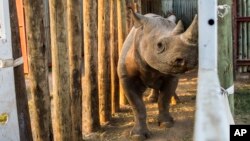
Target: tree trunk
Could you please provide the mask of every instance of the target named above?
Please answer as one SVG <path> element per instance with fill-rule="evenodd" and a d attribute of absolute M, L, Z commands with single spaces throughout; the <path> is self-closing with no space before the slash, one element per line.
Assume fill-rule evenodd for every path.
<path fill-rule="evenodd" d="M 111 109 L 112 114 L 113 114 L 119 111 L 119 80 L 117 72 L 118 53 L 117 35 L 117 10 L 116 5 L 117 7 L 117 1 L 111 0 L 110 1 L 110 52 L 111 76 L 111 99 L 112 111 Z"/>
<path fill-rule="evenodd" d="M 118 0 L 117 3 L 117 15 L 118 31 L 118 41 L 119 55 L 120 57 L 121 48 L 122 50 L 123 43 L 125 39 L 126 33 L 126 19 L 125 0 Z M 124 91 L 121 85 L 119 86 L 120 92 L 120 104 L 122 105 L 126 105 L 128 103 L 126 98 L 124 94 Z"/>
<path fill-rule="evenodd" d="M 109 0 L 98 0 L 98 84 L 99 98 L 99 102 L 100 108 L 99 106 L 100 119 L 100 123 L 104 123 L 110 120 L 111 116 L 111 97 L 110 92 L 111 94 L 110 85 L 110 70 L 109 51 L 110 47 L 109 44 L 110 34 L 109 27 L 110 21 L 109 16 L 110 18 L 109 9 Z"/>
<path fill-rule="evenodd" d="M 32 122 L 33 139 L 36 141 L 49 141 L 52 136 L 52 132 L 50 128 L 52 123 L 51 120 L 50 96 L 48 81 L 47 52 L 45 45 L 46 44 L 44 30 L 45 32 L 43 19 L 44 17 L 44 8 L 43 1 L 38 1 L 26 0 L 24 1 L 25 7 L 25 11 L 27 43 L 29 58 L 29 70 L 30 90 L 31 99 L 30 112 L 32 116 L 31 120 Z"/>
<path fill-rule="evenodd" d="M 83 99 L 82 97 L 83 103 L 83 132 L 86 134 L 97 131 L 100 127 L 99 114 L 98 90 L 97 67 L 97 46 L 98 48 L 97 41 L 97 0 L 85 0 L 83 6 L 83 12 L 84 12 L 83 16 L 84 26 L 83 24 L 84 30 L 84 71 L 85 71 L 83 83 Z"/>
<path fill-rule="evenodd" d="M 69 71 L 70 93 L 71 105 L 72 129 L 72 140 L 75 141 L 81 141 L 82 139 L 82 130 L 81 126 L 82 114 L 82 102 L 81 75 L 81 70 L 82 50 L 82 35 L 81 14 L 81 0 L 67 0 L 67 19 L 68 17 L 67 24 L 68 37 L 69 57 Z"/>
<path fill-rule="evenodd" d="M 221 86 L 226 89 L 233 85 L 233 54 L 232 31 L 232 19 L 231 8 L 227 15 L 223 18 L 218 18 L 218 64 L 218 72 Z M 234 114 L 234 98 L 233 94 L 230 94 L 229 97 L 229 103 L 232 114 Z M 218 5 L 227 4 L 232 7 L 232 0 L 218 0 Z"/>
<path fill-rule="evenodd" d="M 59 141 L 67 141 L 72 140 L 71 116 L 70 96 L 69 63 L 67 40 L 67 29 L 66 25 L 67 20 L 66 7 L 66 1 L 56 0 L 50 0 L 50 5 L 51 39 L 51 43 L 52 65 L 53 87 L 53 107 L 52 111 L 53 115 L 53 122 L 54 140 Z"/>
<path fill-rule="evenodd" d="M 30 122 L 30 118 L 28 106 L 28 100 L 26 91 L 25 80 L 24 76 L 23 65 L 19 65 L 14 68 L 14 72 L 16 97 L 17 107 L 17 111 L 19 126 L 20 141 L 32 141 L 32 135 Z M 11 35 L 12 43 L 13 59 L 17 59 L 17 58 L 21 57 L 21 50 L 19 34 L 19 30 L 17 14 L 16 5 L 16 1 L 14 0 L 9 0 L 10 16 Z"/>

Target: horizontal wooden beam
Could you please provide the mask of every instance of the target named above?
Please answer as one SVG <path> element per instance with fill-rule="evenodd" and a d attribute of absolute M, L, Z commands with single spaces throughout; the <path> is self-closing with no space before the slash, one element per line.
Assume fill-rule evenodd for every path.
<path fill-rule="evenodd" d="M 237 17 L 236 20 L 238 22 L 250 22 L 250 17 Z"/>
<path fill-rule="evenodd" d="M 237 66 L 250 66 L 250 59 L 246 59 L 248 60 L 237 60 L 236 63 Z"/>

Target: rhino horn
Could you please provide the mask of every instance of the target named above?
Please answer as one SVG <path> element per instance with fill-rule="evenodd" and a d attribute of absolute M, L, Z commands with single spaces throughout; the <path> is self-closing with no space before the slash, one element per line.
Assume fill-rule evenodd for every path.
<path fill-rule="evenodd" d="M 181 38 L 185 43 L 193 45 L 197 45 L 198 39 L 198 17 L 196 14 L 191 24 L 188 28 L 181 36 Z"/>
<path fill-rule="evenodd" d="M 173 30 L 172 33 L 172 35 L 176 35 L 180 34 L 184 32 L 184 28 L 183 23 L 180 19 L 177 24 Z"/>
<path fill-rule="evenodd" d="M 136 28 L 141 26 L 146 23 L 147 19 L 148 18 L 138 13 L 135 13 L 131 8 L 130 10 L 131 12 L 130 13 L 134 22 L 134 25 Z"/>

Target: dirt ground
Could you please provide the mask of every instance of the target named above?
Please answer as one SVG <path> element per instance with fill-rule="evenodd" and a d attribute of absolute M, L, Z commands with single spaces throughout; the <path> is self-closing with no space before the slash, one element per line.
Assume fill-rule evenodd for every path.
<path fill-rule="evenodd" d="M 156 103 L 150 103 L 145 100 L 147 111 L 148 118 L 147 119 L 149 129 L 152 133 L 152 137 L 146 140 L 149 141 L 192 141 L 193 139 L 194 122 L 195 106 L 195 102 L 197 82 L 197 70 L 195 70 L 180 76 L 178 87 L 177 90 L 177 94 L 180 99 L 180 103 L 171 106 L 170 111 L 172 115 L 175 120 L 175 124 L 172 128 L 164 129 L 158 127 L 157 122 L 157 118 L 158 112 Z M 130 141 L 129 137 L 129 133 L 133 126 L 133 118 L 132 109 L 128 106 L 123 106 L 120 112 L 114 115 L 112 121 L 103 126 L 100 132 L 85 136 L 84 137 L 84 141 Z M 237 75 L 235 83 L 235 114 L 234 119 L 236 124 L 250 124 L 250 73 L 244 75 Z M 28 81 L 25 83 L 29 84 Z M 147 95 L 147 92 L 144 94 Z"/>
<path fill-rule="evenodd" d="M 195 106 L 195 99 L 197 83 L 197 71 L 195 70 L 181 76 L 180 77 L 178 86 L 177 90 L 177 94 L 179 97 L 181 102 L 179 104 L 171 106 L 170 111 L 172 115 L 175 120 L 175 124 L 172 128 L 162 129 L 157 126 L 157 103 L 150 103 L 145 100 L 147 111 L 148 116 L 147 120 L 149 129 L 152 133 L 151 139 L 147 139 L 147 141 L 192 141 L 193 139 L 194 122 Z M 130 130 L 133 126 L 133 117 L 131 108 L 128 106 L 122 107 L 123 108 L 121 112 L 112 116 L 114 117 L 112 121 L 103 126 L 103 130 L 98 133 L 83 137 L 85 141 L 129 141 L 129 134 Z M 236 124 L 250 124 L 250 112 L 247 108 L 247 112 L 237 112 L 242 110 L 236 109 L 236 112 L 234 119 Z M 235 84 L 236 91 L 243 89 L 249 92 L 250 90 L 250 82 L 244 75 L 243 78 L 237 77 Z M 236 102 L 238 102 L 238 98 L 236 96 Z"/>
<path fill-rule="evenodd" d="M 157 103 L 150 103 L 145 100 L 147 111 L 148 116 L 147 120 L 149 129 L 152 133 L 151 139 L 147 139 L 147 141 L 191 141 L 193 136 L 194 120 L 195 105 L 195 101 L 197 74 L 197 70 L 189 73 L 184 76 L 180 76 L 179 83 L 177 90 L 177 94 L 179 97 L 181 102 L 177 105 L 171 106 L 170 111 L 172 115 L 175 120 L 175 124 L 172 128 L 164 129 L 159 128 L 157 124 L 157 117 L 158 113 L 157 108 Z M 109 123 L 103 127 L 103 132 L 102 132 L 88 136 L 85 136 L 85 140 L 102 141 L 129 141 L 129 134 L 130 130 L 133 126 L 133 118 L 132 111 L 129 106 L 124 107 L 120 113 L 115 114 L 113 120 Z"/>

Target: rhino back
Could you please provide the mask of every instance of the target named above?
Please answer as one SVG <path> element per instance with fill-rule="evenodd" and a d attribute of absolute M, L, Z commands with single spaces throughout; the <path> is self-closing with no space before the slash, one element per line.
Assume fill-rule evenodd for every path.
<path fill-rule="evenodd" d="M 135 37 L 137 29 L 136 29 L 133 27 L 128 35 L 125 40 L 123 44 L 123 46 L 119 57 L 118 64 L 118 75 L 121 76 L 127 75 L 128 71 L 127 73 L 126 63 L 126 60 L 128 56 L 133 56 L 133 54 L 130 54 L 134 52 L 132 50 Z"/>

